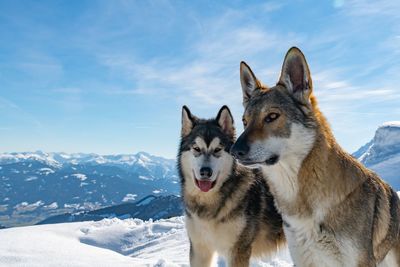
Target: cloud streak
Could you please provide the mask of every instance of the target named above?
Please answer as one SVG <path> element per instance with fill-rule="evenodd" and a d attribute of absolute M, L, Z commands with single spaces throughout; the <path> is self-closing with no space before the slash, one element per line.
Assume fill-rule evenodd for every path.
<path fill-rule="evenodd" d="M 108 67 L 113 72 L 122 73 L 132 85 L 126 88 L 112 88 L 108 93 L 135 97 L 139 95 L 174 101 L 179 105 L 185 104 L 197 110 L 209 111 L 227 103 L 236 118 L 241 116 L 242 109 L 239 76 L 239 63 L 242 59 L 247 61 L 260 79 L 268 85 L 274 85 L 278 78 L 284 54 L 289 47 L 296 45 L 304 49 L 312 71 L 315 91 L 322 109 L 331 121 L 340 141 L 351 150 L 355 150 L 361 143 L 347 141 L 357 135 L 364 135 L 368 132 L 365 125 L 361 126 L 363 116 L 373 117 L 377 125 L 382 123 L 382 113 L 378 106 L 383 103 L 393 105 L 399 98 L 399 94 L 392 84 L 383 84 L 381 70 L 394 59 L 390 54 L 357 62 L 360 58 L 353 58 L 354 62 L 346 62 L 353 45 L 349 40 L 366 26 L 362 17 L 351 10 L 359 7 L 345 2 L 336 16 L 339 25 L 328 24 L 315 35 L 283 31 L 260 22 L 256 16 L 253 21 L 247 20 L 263 8 L 259 5 L 250 6 L 242 10 L 228 9 L 217 17 L 205 19 L 194 18 L 200 26 L 195 28 L 194 38 L 187 41 L 185 48 L 178 57 L 159 57 L 151 60 L 143 61 L 138 57 L 128 54 L 111 53 L 100 59 L 101 64 Z M 356 26 L 345 32 L 342 31 L 348 20 Z M 280 11 L 283 5 L 270 9 L 271 13 Z M 355 129 L 349 131 L 349 125 L 360 125 Z M 368 129 L 373 130 L 374 126 L 370 125 Z M 358 138 L 359 142 L 366 140 Z"/>

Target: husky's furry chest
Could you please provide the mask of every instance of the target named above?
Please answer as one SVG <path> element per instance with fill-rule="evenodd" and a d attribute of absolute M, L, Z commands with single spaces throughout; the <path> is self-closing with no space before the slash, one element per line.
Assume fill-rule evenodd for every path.
<path fill-rule="evenodd" d="M 191 233 L 191 240 L 201 240 L 217 251 L 221 255 L 225 257 L 229 255 L 230 251 L 235 243 L 236 243 L 240 234 L 245 226 L 246 222 L 244 217 L 239 217 L 234 219 L 227 222 L 222 223 L 212 219 L 211 220 L 199 218 L 196 214 L 191 216 L 192 217 L 186 216 L 186 223 L 187 231 Z"/>
<path fill-rule="evenodd" d="M 246 226 L 246 216 L 240 216 L 229 221 L 221 222 L 217 220 L 202 219 L 195 215 L 190 216 L 192 217 L 186 216 L 186 223 L 187 231 L 191 233 L 191 238 L 194 240 L 199 240 L 200 238 L 216 251 L 220 255 L 226 258 L 228 258 L 232 252 L 233 248 L 237 243 Z M 277 243 L 274 241 L 267 238 L 270 233 L 262 226 L 257 235 L 252 243 L 251 255 L 254 257 L 269 256 L 274 247 L 277 249 Z"/>

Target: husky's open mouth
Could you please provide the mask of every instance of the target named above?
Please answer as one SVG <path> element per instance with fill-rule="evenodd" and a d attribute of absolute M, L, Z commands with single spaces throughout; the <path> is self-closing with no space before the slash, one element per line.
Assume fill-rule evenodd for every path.
<path fill-rule="evenodd" d="M 207 192 L 213 188 L 215 186 L 216 182 L 217 181 L 205 180 L 197 180 L 196 178 L 194 179 L 197 186 L 202 192 Z"/>
<path fill-rule="evenodd" d="M 215 185 L 219 175 L 219 173 L 218 172 L 217 177 L 214 181 L 207 179 L 197 179 L 193 170 L 193 175 L 196 186 L 203 192 L 207 192 L 212 189 Z"/>

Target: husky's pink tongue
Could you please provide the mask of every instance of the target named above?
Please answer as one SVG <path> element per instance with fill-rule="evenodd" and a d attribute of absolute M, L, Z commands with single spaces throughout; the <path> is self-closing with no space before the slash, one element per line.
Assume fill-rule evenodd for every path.
<path fill-rule="evenodd" d="M 212 181 L 206 180 L 198 180 L 198 183 L 200 190 L 204 192 L 208 192 L 212 187 Z"/>

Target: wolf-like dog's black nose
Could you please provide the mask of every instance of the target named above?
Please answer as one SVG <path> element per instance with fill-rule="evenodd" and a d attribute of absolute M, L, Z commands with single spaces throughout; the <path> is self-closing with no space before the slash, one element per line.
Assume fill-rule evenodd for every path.
<path fill-rule="evenodd" d="M 246 156 L 250 149 L 250 148 L 245 141 L 241 140 L 240 136 L 239 138 L 235 144 L 232 147 L 230 151 L 230 152 L 234 157 L 238 159 L 242 159 Z"/>
<path fill-rule="evenodd" d="M 211 177 L 213 172 L 211 168 L 209 167 L 202 167 L 200 170 L 200 174 L 202 178 L 209 178 Z"/>

